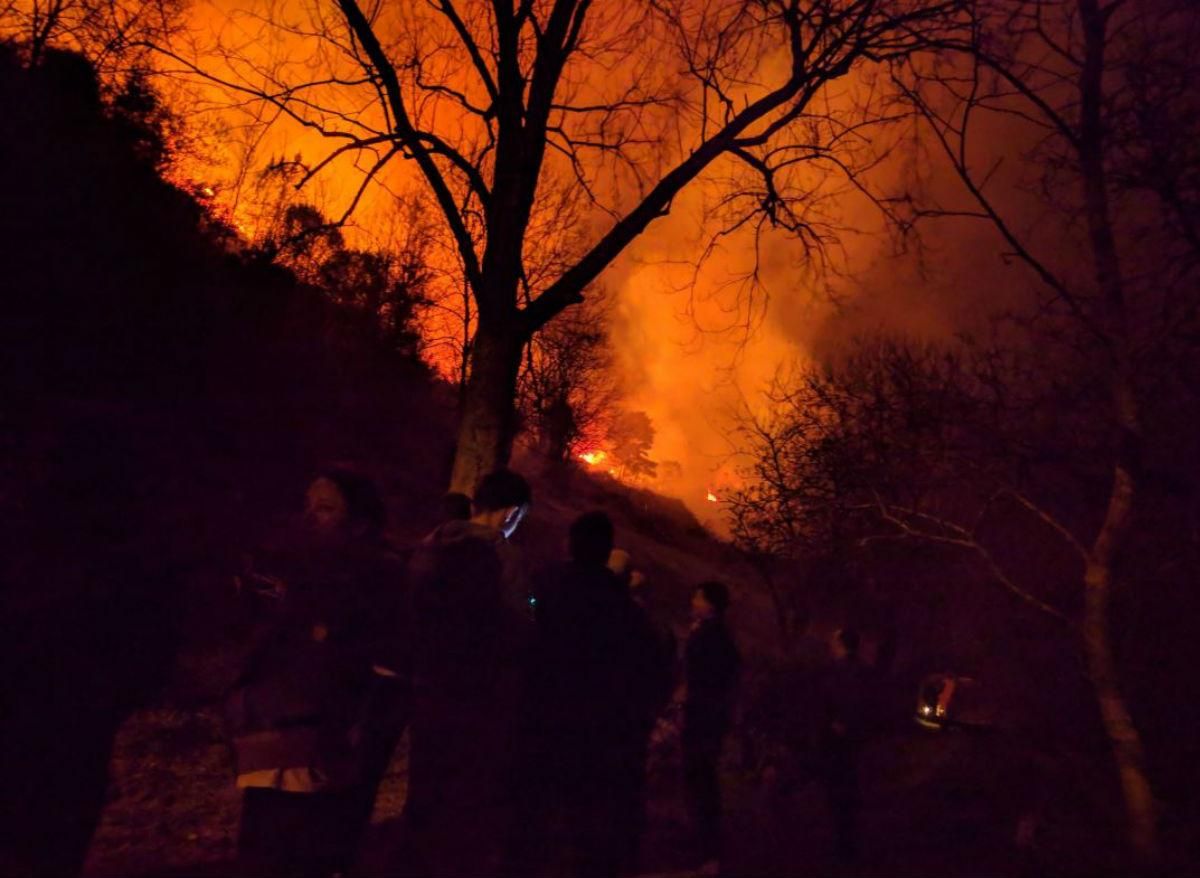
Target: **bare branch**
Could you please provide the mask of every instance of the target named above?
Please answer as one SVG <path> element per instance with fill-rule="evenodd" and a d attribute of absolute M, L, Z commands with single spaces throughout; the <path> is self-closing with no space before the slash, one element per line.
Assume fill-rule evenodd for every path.
<path fill-rule="evenodd" d="M 1017 585 L 1004 571 L 990 552 L 979 542 L 958 526 L 925 514 L 880 503 L 878 508 L 881 518 L 894 526 L 906 536 L 929 542 L 955 546 L 972 552 L 979 558 L 993 578 L 1008 591 L 1031 606 L 1067 625 L 1074 626 L 1074 621 L 1061 611 Z M 951 535 L 913 526 L 912 519 L 918 519 L 943 528 Z"/>

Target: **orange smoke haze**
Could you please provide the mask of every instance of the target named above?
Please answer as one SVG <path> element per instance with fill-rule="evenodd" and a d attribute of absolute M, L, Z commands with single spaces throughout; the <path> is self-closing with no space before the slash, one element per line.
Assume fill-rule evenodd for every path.
<path fill-rule="evenodd" d="M 717 525 L 716 499 L 738 484 L 737 461 L 729 438 L 738 407 L 755 407 L 765 385 L 781 366 L 812 361 L 851 336 L 886 328 L 913 336 L 949 335 L 1011 298 L 1004 292 L 1020 282 L 996 260 L 993 233 L 981 226 L 937 232 L 932 250 L 937 270 L 911 256 L 893 257 L 879 212 L 850 187 L 826 189 L 820 220 L 842 230 L 829 250 L 833 274 L 822 274 L 805 261 L 798 243 L 770 232 L 756 242 L 751 227 L 723 239 L 697 271 L 695 267 L 715 231 L 709 203 L 718 186 L 712 177 L 696 181 L 677 198 L 670 215 L 655 222 L 599 279 L 616 299 L 611 334 L 628 408 L 647 412 L 657 432 L 651 456 L 660 466 L 654 488 L 683 499 L 706 523 Z M 312 164 L 331 150 L 328 139 L 281 119 L 262 132 L 262 113 L 248 106 L 233 110 L 214 98 L 211 105 L 197 104 L 209 124 L 221 128 L 218 159 L 195 183 L 210 188 L 243 234 L 255 238 L 269 219 L 270 205 L 255 201 L 252 184 L 259 169 L 272 159 L 300 156 Z M 215 40 L 262 63 L 308 64 L 313 47 L 298 38 L 290 46 L 264 40 L 263 25 L 232 0 L 211 0 L 194 6 L 192 23 L 198 46 Z M 396 161 L 364 195 L 346 235 L 357 246 L 387 246 L 398 234 L 394 195 L 414 188 L 411 166 Z M 340 214 L 358 188 L 364 168 L 349 158 L 337 161 L 299 196 L 334 217 Z M 461 288 L 453 252 L 436 246 L 428 253 L 448 297 Z M 920 159 L 912 144 L 902 144 L 878 171 L 881 189 Z M 453 373 L 452 350 L 434 347 L 430 358 L 444 375 Z M 606 451 L 592 447 L 578 454 L 589 466 L 605 467 Z M 287 16 L 312 8 L 297 1 L 273 5 L 273 14 Z M 756 268 L 759 286 L 752 291 L 738 280 Z M 247 71 L 231 64 L 217 71 L 234 79 Z M 430 335 L 454 334 L 450 323 L 429 327 Z M 853 83 L 827 99 L 849 101 Z M 373 104 L 362 108 L 364 121 L 379 111 Z M 991 270 L 978 270 L 984 252 Z M 841 307 L 832 305 L 831 290 L 841 297 Z"/>

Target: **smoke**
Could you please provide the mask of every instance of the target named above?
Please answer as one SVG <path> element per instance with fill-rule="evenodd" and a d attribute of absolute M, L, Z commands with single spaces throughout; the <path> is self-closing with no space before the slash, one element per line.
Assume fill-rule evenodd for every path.
<path fill-rule="evenodd" d="M 754 402 L 779 368 L 829 357 L 854 337 L 883 332 L 919 338 L 944 338 L 985 324 L 990 315 L 1019 299 L 1028 288 L 1019 271 L 1002 260 L 996 233 L 984 222 L 946 220 L 924 226 L 921 247 L 898 248 L 879 209 L 852 186 L 813 170 L 815 220 L 830 235 L 818 259 L 786 234 L 744 227 L 699 262 L 715 231 L 711 204 L 719 193 L 723 168 L 685 188 L 669 215 L 655 222 L 599 279 L 615 299 L 612 334 L 618 372 L 630 409 L 647 411 L 657 431 L 652 457 L 661 464 L 656 489 L 680 497 L 705 520 L 715 523 L 718 511 L 706 496 L 737 484 L 736 443 L 731 440 L 737 410 Z M 914 179 L 944 196 L 956 187 L 934 153 L 899 128 L 879 128 L 869 148 L 888 156 L 864 181 L 877 193 L 896 193 Z M 230 159 L 244 179 L 248 165 L 301 153 L 310 163 L 330 150 L 327 140 L 281 123 Z M 240 16 L 231 0 L 212 0 L 196 7 L 196 27 L 222 33 L 225 41 L 288 57 L 297 49 L 256 39 L 253 16 Z M 320 180 L 326 191 L 306 190 L 305 196 L 334 217 L 351 198 L 363 173 L 347 158 Z M 349 239 L 372 235 L 389 221 L 390 194 L 383 188 L 369 191 L 357 211 Z M 830 91 L 826 105 L 849 105 L 866 79 L 850 79 Z M 392 192 L 410 187 L 414 175 L 407 163 L 396 163 L 386 176 Z M 987 151 L 1000 156 L 1013 151 L 1012 137 L 1001 128 L 988 140 Z M 994 182 L 1015 192 L 1015 176 L 1003 169 Z M 777 59 L 763 61 L 764 76 L 773 72 Z M 231 133 L 245 120 L 226 116 Z M 745 283 L 749 271 L 755 271 L 755 284 Z"/>
<path fill-rule="evenodd" d="M 698 185 L 681 196 L 672 214 L 653 225 L 607 273 L 603 282 L 615 291 L 616 305 L 612 330 L 616 360 L 629 408 L 647 411 L 657 432 L 652 454 L 663 473 L 655 487 L 680 498 L 704 520 L 716 525 L 717 511 L 707 497 L 710 490 L 717 496 L 736 481 L 731 435 L 735 412 L 744 404 L 743 395 L 761 389 L 780 365 L 805 356 L 804 332 L 812 316 L 823 308 L 821 295 L 807 286 L 812 279 L 791 271 L 787 252 L 775 241 L 760 265 L 766 290 L 755 290 L 752 297 L 738 280 L 756 259 L 749 235 L 737 235 L 696 270 L 695 266 L 708 235 L 701 217 L 705 192 Z M 770 290 L 781 285 L 788 287 L 788 296 L 771 295 Z"/>
<path fill-rule="evenodd" d="M 754 409 L 777 370 L 828 360 L 858 338 L 881 334 L 917 340 L 947 341 L 962 333 L 985 334 L 1001 312 L 1026 308 L 1034 294 L 1029 272 L 1005 252 L 1006 246 L 990 222 L 958 216 L 927 220 L 912 234 L 901 239 L 878 206 L 853 187 L 841 185 L 825 215 L 834 233 L 821 254 L 806 253 L 795 237 L 775 232 L 757 243 L 750 228 L 732 237 L 696 270 L 695 265 L 715 229 L 705 218 L 705 200 L 715 192 L 711 181 L 697 181 L 667 217 L 652 225 L 603 278 L 617 293 L 617 319 L 612 331 L 630 406 L 648 412 L 657 431 L 653 458 L 680 463 L 679 477 L 660 480 L 656 488 L 679 497 L 711 525 L 717 516 L 705 494 L 740 484 L 735 424 L 738 410 Z M 862 180 L 876 194 L 893 195 L 919 187 L 924 197 L 955 209 L 970 209 L 947 163 L 906 129 L 880 129 L 877 148 L 889 155 Z M 1014 126 L 1001 124 L 986 132 L 979 158 L 980 164 L 998 163 L 991 194 L 1014 223 L 1026 228 L 1040 213 L 1035 195 L 1022 186 L 1021 151 L 1028 146 Z M 751 298 L 737 280 L 757 266 L 760 286 Z M 1056 229 L 1041 236 L 1050 252 L 1060 244 L 1064 232 Z"/>

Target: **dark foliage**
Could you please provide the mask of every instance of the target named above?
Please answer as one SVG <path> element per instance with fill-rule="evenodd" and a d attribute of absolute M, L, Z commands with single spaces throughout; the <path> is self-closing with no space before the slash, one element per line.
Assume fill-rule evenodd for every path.
<path fill-rule="evenodd" d="M 1095 366 L 1089 360 L 1043 349 L 1007 354 L 969 345 L 940 349 L 868 338 L 833 363 L 779 379 L 770 390 L 771 413 L 743 419 L 744 446 L 752 450 L 750 487 L 730 494 L 728 505 L 737 542 L 760 567 L 785 637 L 802 632 L 808 605 L 840 605 L 849 618 L 870 618 L 879 631 L 899 632 L 901 670 L 916 676 L 945 667 L 981 668 L 996 692 L 1005 689 L 1006 713 L 1037 748 L 1055 749 L 1107 770 L 1109 756 L 1098 735 L 1098 716 L 1078 687 L 1083 679 L 1076 626 L 1083 610 L 1080 561 L 1066 535 L 1093 530 L 1102 514 L 1114 440 Z M 1144 738 L 1173 857 L 1182 856 L 1192 842 L 1197 735 L 1196 708 L 1187 690 L 1196 658 L 1197 470 L 1194 448 L 1200 400 L 1185 383 L 1164 379 L 1147 383 L 1141 473 L 1145 489 L 1118 564 L 1112 624 L 1122 686 Z M 794 559 L 782 574 L 773 558 Z M 1194 371 L 1194 353 L 1177 368 Z"/>
<path fill-rule="evenodd" d="M 396 338 L 384 338 L 353 309 L 339 307 L 283 269 L 243 257 L 231 231 L 213 220 L 195 200 L 158 177 L 168 119 L 148 84 L 135 79 L 105 107 L 95 74 L 80 57 L 51 49 L 36 70 L 24 70 L 13 50 L 0 46 L 0 259 L 5 277 L 0 289 L 1 506 L 7 523 L 0 540 L 6 733 L 3 761 L 6 836 L 18 840 L 0 854 L 0 871 L 67 874 L 79 866 L 103 797 L 111 734 L 123 715 L 154 696 L 167 681 L 178 644 L 206 626 L 220 597 L 195 590 L 204 569 L 232 569 L 234 548 L 252 543 L 279 510 L 293 506 L 306 479 L 324 460 L 352 460 L 369 467 L 385 453 L 409 458 L 413 465 L 384 490 L 433 510 L 448 464 L 448 417 L 439 413 L 427 375 Z M 401 507 L 396 517 L 402 526 L 413 511 Z"/>

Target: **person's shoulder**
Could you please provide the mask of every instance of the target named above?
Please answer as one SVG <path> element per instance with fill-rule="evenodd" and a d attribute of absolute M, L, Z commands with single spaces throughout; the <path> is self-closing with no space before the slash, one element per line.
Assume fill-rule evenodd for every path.
<path fill-rule="evenodd" d="M 476 559 L 482 556 L 500 558 L 500 551 L 503 540 L 495 529 L 473 522 L 456 520 L 442 524 L 427 536 L 417 548 L 417 552 L 429 557 L 435 557 L 452 563 L 458 560 Z"/>
<path fill-rule="evenodd" d="M 491 541 L 471 528 L 465 527 L 469 522 L 452 521 L 441 525 L 415 546 L 408 564 L 408 573 L 414 586 L 420 588 L 445 579 L 490 579 L 499 575 L 501 562 Z"/>
<path fill-rule="evenodd" d="M 421 543 L 426 546 L 438 546 L 451 545 L 468 540 L 484 540 L 490 542 L 494 542 L 498 533 L 492 529 L 472 521 L 458 519 L 444 522 L 433 529 Z"/>

